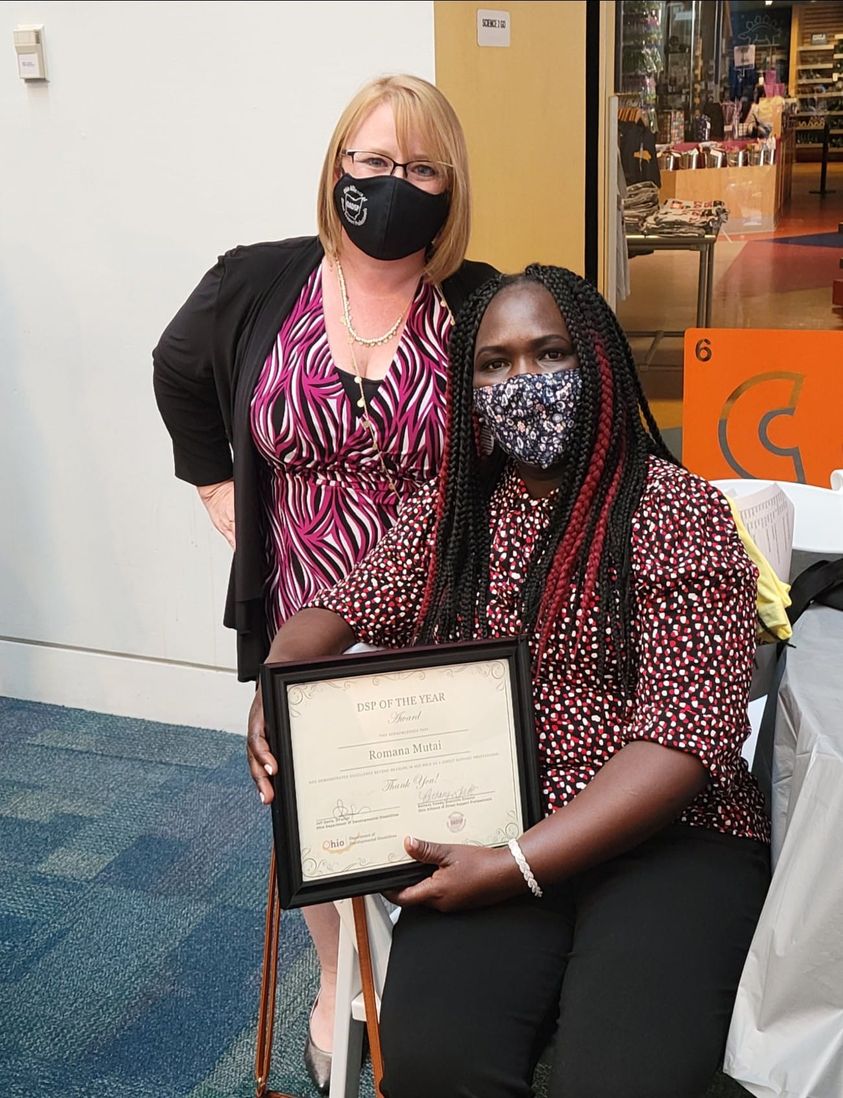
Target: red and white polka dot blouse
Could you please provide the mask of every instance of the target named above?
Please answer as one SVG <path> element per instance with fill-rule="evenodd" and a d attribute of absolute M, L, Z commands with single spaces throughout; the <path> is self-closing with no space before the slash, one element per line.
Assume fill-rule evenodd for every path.
<path fill-rule="evenodd" d="M 763 799 L 740 753 L 747 731 L 747 702 L 755 645 L 757 571 L 745 553 L 725 499 L 713 486 L 682 469 L 653 457 L 647 482 L 632 524 L 632 571 L 637 609 L 632 643 L 637 647 L 638 683 L 633 699 L 623 699 L 612 686 L 610 653 L 601 677 L 595 656 L 602 642 L 594 622 L 588 620 L 574 661 L 567 658 L 572 635 L 570 613 L 562 615 L 545 652 L 534 699 L 543 797 L 548 813 L 568 803 L 615 753 L 634 740 L 648 740 L 695 755 L 708 770 L 709 782 L 676 822 L 769 842 L 769 826 Z M 396 522 L 373 551 L 343 582 L 308 603 L 341 614 L 362 642 L 381 647 L 410 646 L 433 545 L 435 483 L 431 482 L 406 502 Z M 521 633 L 521 592 L 534 545 L 550 514 L 551 498 L 533 499 L 514 469 L 504 475 L 490 503 L 491 540 L 489 630 L 491 636 L 513 636 Z"/>

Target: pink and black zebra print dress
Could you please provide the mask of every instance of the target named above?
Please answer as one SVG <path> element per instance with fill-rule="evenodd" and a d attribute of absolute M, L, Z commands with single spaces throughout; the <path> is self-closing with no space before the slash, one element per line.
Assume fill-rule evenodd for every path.
<path fill-rule="evenodd" d="M 359 416 L 354 397 L 332 359 L 323 314 L 321 267 L 315 269 L 281 328 L 259 376 L 251 404 L 251 431 L 257 450 L 265 460 L 264 517 L 270 572 L 266 594 L 270 636 L 314 594 L 339 582 L 370 551 L 394 521 L 401 501 L 438 471 L 443 443 L 447 343 L 452 321 L 447 307 L 434 287 L 420 282 L 391 367 L 382 381 L 367 383 L 366 395 L 380 453 L 398 490 L 398 498 L 385 475 L 368 429 Z"/>

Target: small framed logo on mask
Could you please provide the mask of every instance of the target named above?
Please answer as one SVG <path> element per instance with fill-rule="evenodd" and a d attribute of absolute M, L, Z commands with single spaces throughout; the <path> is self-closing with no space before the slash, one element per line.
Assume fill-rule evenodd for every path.
<path fill-rule="evenodd" d="M 366 195 L 354 185 L 343 186 L 341 200 L 342 212 L 347 221 L 354 226 L 361 226 L 365 224 L 368 214 L 368 200 Z"/>

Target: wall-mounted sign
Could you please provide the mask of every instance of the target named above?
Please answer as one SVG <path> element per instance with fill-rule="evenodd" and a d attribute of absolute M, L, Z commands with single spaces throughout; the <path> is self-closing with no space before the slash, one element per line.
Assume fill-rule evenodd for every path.
<path fill-rule="evenodd" d="M 687 329 L 685 336 L 683 418 L 683 462 L 693 471 L 709 479 L 734 478 L 772 479 L 828 487 L 831 471 L 843 467 L 843 428 L 840 411 L 843 406 L 843 332 L 831 331 L 720 329 Z"/>
<path fill-rule="evenodd" d="M 756 48 L 755 44 L 747 44 L 734 47 L 734 63 L 736 67 L 755 67 L 755 62 Z"/>
<path fill-rule="evenodd" d="M 477 45 L 483 47 L 509 47 L 511 21 L 509 12 L 503 10 L 477 9 Z"/>
<path fill-rule="evenodd" d="M 827 44 L 827 34 L 824 32 L 820 32 L 818 33 L 812 33 L 811 38 L 811 44 L 816 45 L 822 45 Z"/>

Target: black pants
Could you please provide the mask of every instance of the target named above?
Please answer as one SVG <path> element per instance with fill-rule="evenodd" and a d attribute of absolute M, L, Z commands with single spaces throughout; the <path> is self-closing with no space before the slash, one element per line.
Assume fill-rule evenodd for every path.
<path fill-rule="evenodd" d="M 382 1034 L 385 1069 L 383 1092 L 390 1098 L 529 1098 L 534 1064 L 556 1030 L 550 1098 L 699 1098 L 721 1063 L 736 988 L 769 881 L 768 849 L 760 843 L 674 825 L 630 852 L 546 891 L 541 901 L 529 895 L 488 909 L 446 914 L 422 908 L 403 911 L 396 927 L 383 1001 Z"/>

